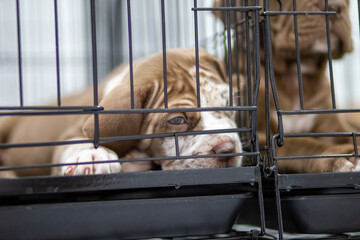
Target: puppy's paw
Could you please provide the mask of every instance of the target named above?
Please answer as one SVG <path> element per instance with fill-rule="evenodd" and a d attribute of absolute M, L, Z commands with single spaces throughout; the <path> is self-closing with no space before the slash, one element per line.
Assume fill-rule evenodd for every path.
<path fill-rule="evenodd" d="M 360 159 L 358 158 L 355 159 L 351 161 L 351 160 L 343 158 L 340 158 L 335 160 L 334 165 L 333 172 L 349 172 L 360 171 Z"/>
<path fill-rule="evenodd" d="M 119 162 L 103 163 L 95 163 L 97 162 L 109 160 L 117 160 L 118 158 L 117 154 L 111 150 L 104 147 L 100 147 L 96 149 L 91 146 L 87 147 L 89 148 L 79 147 L 77 148 L 75 147 L 70 150 L 72 150 L 70 156 L 63 161 L 63 163 L 80 163 L 77 165 L 71 165 L 63 166 L 61 169 L 60 175 L 64 176 L 67 175 L 80 175 L 99 174 L 116 173 L 121 171 L 121 166 Z M 83 164 L 81 163 L 93 162 L 93 164 Z"/>

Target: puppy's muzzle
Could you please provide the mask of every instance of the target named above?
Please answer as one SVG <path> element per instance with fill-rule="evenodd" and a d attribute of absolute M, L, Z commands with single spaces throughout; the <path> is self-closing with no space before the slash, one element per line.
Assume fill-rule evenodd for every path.
<path fill-rule="evenodd" d="M 211 153 L 215 154 L 219 154 L 234 153 L 235 151 L 235 145 L 234 140 L 229 137 L 223 137 L 223 138 L 219 140 L 215 146 L 211 149 Z"/>
<path fill-rule="evenodd" d="M 189 169 L 212 168 L 216 168 L 237 167 L 241 165 L 241 156 L 232 156 L 232 154 L 241 152 L 241 144 L 236 137 L 224 135 L 207 135 L 207 138 L 199 142 L 194 148 L 195 151 L 191 153 L 187 153 L 191 156 L 205 156 L 203 157 L 189 158 L 182 160 L 168 160 L 162 161 L 162 170 L 178 170 Z"/>
<path fill-rule="evenodd" d="M 222 136 L 217 138 L 215 142 L 208 154 L 209 155 L 215 155 L 228 154 L 235 153 L 236 151 L 236 147 L 235 142 L 231 137 L 227 136 Z M 210 161 L 213 161 L 213 164 L 219 167 L 227 167 L 231 165 L 231 161 L 237 157 L 229 156 L 219 156 L 211 159 L 207 159 Z"/>

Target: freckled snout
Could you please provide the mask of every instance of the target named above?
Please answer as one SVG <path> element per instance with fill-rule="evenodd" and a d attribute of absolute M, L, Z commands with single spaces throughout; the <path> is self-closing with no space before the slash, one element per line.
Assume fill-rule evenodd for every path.
<path fill-rule="evenodd" d="M 203 138 L 202 141 L 199 140 L 196 145 L 191 145 L 192 149 L 188 148 L 189 152 L 185 152 L 184 155 L 194 156 L 201 155 L 205 156 L 210 155 L 240 153 L 241 151 L 241 144 L 238 138 L 234 132 L 234 136 L 220 135 L 206 135 L 206 138 Z M 198 158 L 189 158 L 181 160 L 162 161 L 161 166 L 163 170 L 176 170 L 189 169 L 212 168 L 216 168 L 237 167 L 241 165 L 242 156 L 213 156 L 212 157 Z"/>

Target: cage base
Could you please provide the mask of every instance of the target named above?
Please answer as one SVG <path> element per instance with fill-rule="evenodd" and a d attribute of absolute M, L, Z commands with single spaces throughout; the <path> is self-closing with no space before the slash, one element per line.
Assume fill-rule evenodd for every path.
<path fill-rule="evenodd" d="M 105 239 L 109 238 L 126 239 L 157 237 L 192 236 L 225 233 L 229 232 L 236 217 L 245 199 L 253 196 L 250 194 L 235 194 L 227 195 L 189 197 L 121 200 L 74 203 L 41 204 L 1 207 L 0 210 L 1 221 L 0 228 L 0 239 Z"/>
<path fill-rule="evenodd" d="M 360 209 L 358 206 L 360 199 L 360 190 L 345 188 L 335 188 L 330 189 L 313 189 L 285 191 L 281 191 L 281 201 L 283 221 L 284 232 L 290 233 L 307 234 L 340 234 L 360 231 Z M 265 220 L 267 228 L 278 229 L 277 221 L 276 202 L 273 190 L 269 189 L 264 194 Z M 243 205 L 244 210 L 240 214 L 237 223 L 243 223 L 255 225 L 259 225 L 260 221 L 258 213 L 258 202 L 255 198 L 246 200 Z"/>

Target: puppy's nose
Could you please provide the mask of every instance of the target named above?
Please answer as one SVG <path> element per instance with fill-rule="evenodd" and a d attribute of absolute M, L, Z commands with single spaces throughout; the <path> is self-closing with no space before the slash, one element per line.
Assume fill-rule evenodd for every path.
<path fill-rule="evenodd" d="M 215 154 L 221 154 L 230 153 L 234 153 L 235 151 L 235 146 L 234 141 L 230 138 L 227 137 L 220 140 L 219 141 L 216 145 L 214 145 L 211 151 Z"/>

